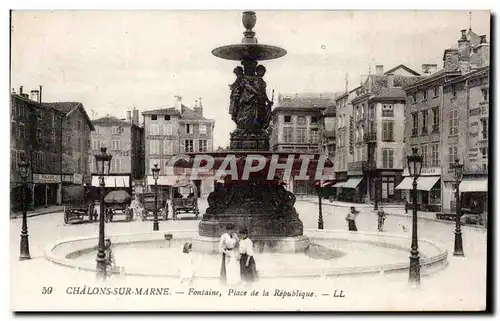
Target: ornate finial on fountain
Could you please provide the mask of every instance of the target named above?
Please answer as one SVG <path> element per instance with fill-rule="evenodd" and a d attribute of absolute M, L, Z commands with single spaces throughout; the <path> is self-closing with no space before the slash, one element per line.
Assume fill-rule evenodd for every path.
<path fill-rule="evenodd" d="M 257 18 L 256 17 L 256 13 L 252 11 L 243 12 L 242 22 L 244 27 L 247 29 L 246 30 L 243 34 L 244 34 L 244 38 L 242 39 L 242 43 L 247 44 L 256 44 L 257 42 L 257 38 L 255 38 L 255 32 L 251 30 L 255 27 L 255 26 Z"/>

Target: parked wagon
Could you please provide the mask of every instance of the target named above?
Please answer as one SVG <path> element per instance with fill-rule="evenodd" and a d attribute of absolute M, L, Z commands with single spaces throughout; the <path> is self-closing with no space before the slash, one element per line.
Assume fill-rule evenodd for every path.
<path fill-rule="evenodd" d="M 125 215 L 125 220 L 128 222 L 133 219 L 133 212 L 130 206 L 131 201 L 131 197 L 126 191 L 122 190 L 115 190 L 117 191 L 112 191 L 106 195 L 104 199 L 105 211 L 105 222 L 112 222 L 115 215 Z"/>
<path fill-rule="evenodd" d="M 154 216 L 155 207 L 158 208 L 158 217 L 163 217 L 164 221 L 168 219 L 169 208 L 168 207 L 168 203 L 162 195 L 158 195 L 158 202 L 157 207 L 155 205 L 155 193 L 142 193 L 142 204 L 143 208 L 141 214 L 141 220 L 143 221 L 147 220 L 148 216 Z"/>
<path fill-rule="evenodd" d="M 75 222 L 81 222 L 87 217 L 90 222 L 97 220 L 97 210 L 95 207 L 94 200 L 87 189 L 81 185 L 72 185 L 70 186 L 65 186 L 63 189 L 64 219 L 64 223 L 67 224 Z"/>
<path fill-rule="evenodd" d="M 172 204 L 173 220 L 177 220 L 177 215 L 181 213 L 192 213 L 195 215 L 195 219 L 198 219 L 199 211 L 198 204 L 197 189 L 195 184 L 191 183 L 180 183 L 173 186 L 171 200 Z M 190 191 L 186 195 L 182 195 L 178 190 L 181 188 L 186 188 Z"/>

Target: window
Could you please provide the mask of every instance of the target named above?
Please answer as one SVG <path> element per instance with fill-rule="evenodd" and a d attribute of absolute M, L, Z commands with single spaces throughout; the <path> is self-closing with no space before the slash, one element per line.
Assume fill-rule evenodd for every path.
<path fill-rule="evenodd" d="M 25 125 L 22 123 L 19 124 L 19 127 L 18 131 L 19 129 L 18 135 L 20 139 L 25 139 Z"/>
<path fill-rule="evenodd" d="M 77 129 L 78 131 L 82 130 L 81 122 L 79 119 L 77 122 Z"/>
<path fill-rule="evenodd" d="M 455 97 L 456 97 L 457 93 L 456 85 L 452 85 L 452 89 L 451 87 L 452 91 L 452 96 Z"/>
<path fill-rule="evenodd" d="M 283 139 L 285 143 L 289 143 L 293 142 L 293 128 L 289 127 L 284 127 L 283 130 Z"/>
<path fill-rule="evenodd" d="M 199 144 L 198 149 L 199 152 L 207 152 L 207 140 L 199 140 Z"/>
<path fill-rule="evenodd" d="M 458 110 L 452 110 L 450 111 L 449 122 L 449 136 L 458 135 Z"/>
<path fill-rule="evenodd" d="M 425 90 L 422 92 L 422 99 L 423 101 L 427 100 L 428 92 L 429 91 Z"/>
<path fill-rule="evenodd" d="M 297 119 L 297 124 L 300 125 L 306 125 L 306 117 L 304 116 L 298 116 Z"/>
<path fill-rule="evenodd" d="M 168 125 L 163 125 L 163 135 L 172 135 L 173 133 L 173 129 L 171 124 L 166 124 Z"/>
<path fill-rule="evenodd" d="M 382 105 L 382 117 L 394 117 L 394 109 L 392 104 Z"/>
<path fill-rule="evenodd" d="M 170 115 L 164 115 L 164 120 L 169 121 L 170 121 Z"/>
<path fill-rule="evenodd" d="M 484 139 L 488 139 L 488 119 L 481 119 L 482 129 L 482 138 Z"/>
<path fill-rule="evenodd" d="M 455 159 L 457 159 L 457 146 L 449 146 L 448 149 L 448 161 L 449 165 L 448 168 L 448 172 L 452 172 Z"/>
<path fill-rule="evenodd" d="M 432 143 L 431 146 L 431 157 L 430 166 L 435 167 L 436 167 L 440 166 L 439 151 L 439 143 Z"/>
<path fill-rule="evenodd" d="M 306 143 L 306 129 L 299 128 L 301 129 L 297 129 L 297 143 L 302 144 Z"/>
<path fill-rule="evenodd" d="M 192 152 L 190 153 L 194 152 L 193 141 L 194 140 L 185 140 L 184 143 L 184 148 L 185 152 Z"/>
<path fill-rule="evenodd" d="M 120 141 L 118 140 L 112 140 L 111 144 L 112 146 L 112 150 L 120 150 Z"/>
<path fill-rule="evenodd" d="M 417 102 L 417 97 L 416 93 L 412 93 L 411 96 L 413 105 L 414 104 L 418 103 Z"/>
<path fill-rule="evenodd" d="M 116 126 L 112 126 L 112 135 L 118 135 L 119 133 L 118 127 Z"/>
<path fill-rule="evenodd" d="M 427 134 L 428 130 L 428 114 L 428 110 L 423 110 L 422 113 L 422 129 L 421 133 L 423 134 Z"/>
<path fill-rule="evenodd" d="M 435 98 L 439 97 L 439 87 L 435 86 L 437 87 L 434 87 L 433 92 L 434 93 L 433 98 Z"/>
<path fill-rule="evenodd" d="M 317 124 L 319 121 L 319 117 L 317 116 L 312 116 L 311 119 L 311 123 L 313 124 Z"/>
<path fill-rule="evenodd" d="M 488 159 L 488 148 L 486 147 L 482 147 L 481 150 L 481 154 L 483 159 Z"/>
<path fill-rule="evenodd" d="M 157 124 L 152 124 L 150 125 L 149 134 L 152 135 L 158 135 L 159 133 L 159 125 Z"/>
<path fill-rule="evenodd" d="M 284 122 L 287 123 L 291 123 L 291 116 L 287 115 L 289 116 L 285 115 L 284 118 Z"/>
<path fill-rule="evenodd" d="M 483 98 L 483 101 L 488 101 L 488 95 L 489 93 L 488 88 L 485 88 L 481 89 L 481 90 Z"/>
<path fill-rule="evenodd" d="M 157 120 L 157 115 L 151 115 L 151 120 Z"/>
<path fill-rule="evenodd" d="M 317 144 L 319 141 L 319 131 L 316 129 L 312 129 L 311 132 L 311 144 Z"/>
<path fill-rule="evenodd" d="M 387 169 L 388 168 L 393 168 L 393 162 L 394 150 L 392 149 L 382 149 L 382 167 Z"/>
<path fill-rule="evenodd" d="M 91 143 L 93 143 L 93 150 L 99 150 L 100 146 L 100 141 L 96 140 L 95 140 Z"/>
<path fill-rule="evenodd" d="M 438 133 L 439 131 L 439 127 L 440 121 L 439 116 L 440 118 L 439 111 L 439 107 L 436 107 L 432 109 L 433 113 L 433 119 L 432 132 L 434 133 Z"/>
<path fill-rule="evenodd" d="M 192 132 L 192 128 L 191 124 L 186 124 L 185 127 L 185 133 L 187 134 L 191 134 Z"/>
<path fill-rule="evenodd" d="M 383 121 L 382 126 L 383 124 L 383 130 L 382 134 L 383 138 L 383 141 L 394 141 L 394 122 L 392 121 Z"/>
<path fill-rule="evenodd" d="M 16 136 L 17 132 L 17 123 L 15 121 L 11 121 L 11 135 L 13 139 Z"/>
<path fill-rule="evenodd" d="M 203 124 L 200 124 L 199 127 L 199 133 L 201 134 L 205 134 L 203 135 L 207 134 L 207 125 Z"/>
<path fill-rule="evenodd" d="M 428 145 L 426 144 L 421 145 L 422 167 L 427 167 L 429 166 L 428 151 Z"/>
<path fill-rule="evenodd" d="M 418 113 L 412 113 L 413 126 L 412 129 L 412 136 L 417 136 L 418 132 Z"/>
<path fill-rule="evenodd" d="M 159 149 L 160 141 L 158 140 L 151 140 L 149 141 L 150 145 L 150 154 L 153 155 L 159 155 L 160 151 Z"/>

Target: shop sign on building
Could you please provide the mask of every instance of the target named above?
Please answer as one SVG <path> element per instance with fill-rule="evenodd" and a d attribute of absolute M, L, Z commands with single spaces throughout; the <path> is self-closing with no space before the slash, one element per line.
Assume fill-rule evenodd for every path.
<path fill-rule="evenodd" d="M 60 175 L 46 174 L 33 174 L 33 183 L 38 184 L 56 184 L 61 183 L 61 177 Z"/>
<path fill-rule="evenodd" d="M 425 167 L 423 168 L 422 168 L 420 176 L 440 176 L 441 174 L 441 168 L 439 167 Z M 403 176 L 410 176 L 409 173 L 408 168 L 406 167 L 403 172 Z"/>

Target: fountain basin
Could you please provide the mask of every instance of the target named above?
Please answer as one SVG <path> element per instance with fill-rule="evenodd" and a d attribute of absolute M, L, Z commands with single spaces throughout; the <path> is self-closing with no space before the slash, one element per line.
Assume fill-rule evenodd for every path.
<path fill-rule="evenodd" d="M 258 269 L 261 278 L 292 277 L 312 277 L 345 276 L 365 274 L 384 274 L 395 272 L 407 271 L 409 267 L 409 249 L 410 239 L 399 235 L 323 230 L 305 230 L 310 243 L 307 249 L 300 253 L 280 253 L 264 252 L 255 254 Z M 185 230 L 181 231 L 162 231 L 147 233 L 138 233 L 109 236 L 113 243 L 115 257 L 118 265 L 124 267 L 124 275 L 177 278 L 182 267 L 183 257 L 181 247 L 184 242 L 192 242 L 197 235 L 197 230 Z M 45 256 L 51 262 L 68 267 L 86 271 L 95 271 L 96 265 L 95 261 L 97 237 L 70 239 L 54 243 L 47 248 Z M 447 265 L 447 251 L 429 240 L 419 240 L 421 257 L 420 261 L 423 274 L 439 271 Z M 219 254 L 193 253 L 198 263 L 195 278 L 219 278 L 220 258 Z M 174 235 L 171 241 L 165 241 L 165 233 Z"/>

